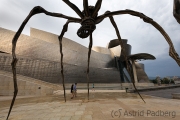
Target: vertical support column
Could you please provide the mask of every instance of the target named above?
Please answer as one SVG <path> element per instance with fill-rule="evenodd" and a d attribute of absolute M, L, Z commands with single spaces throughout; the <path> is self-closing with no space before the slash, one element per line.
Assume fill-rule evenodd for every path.
<path fill-rule="evenodd" d="M 117 65 L 119 69 L 118 69 L 120 72 L 121 83 L 124 83 L 125 82 L 124 77 L 123 70 L 124 66 L 123 65 L 119 59 L 117 59 Z"/>
<path fill-rule="evenodd" d="M 114 57 L 115 61 L 115 66 L 116 64 L 118 71 L 119 69 L 118 59 L 115 55 Z"/>
<path fill-rule="evenodd" d="M 132 61 L 133 74 L 135 82 L 134 80 L 134 82 L 137 83 L 138 83 L 137 74 L 135 64 L 135 60 L 132 59 L 131 61 Z"/>

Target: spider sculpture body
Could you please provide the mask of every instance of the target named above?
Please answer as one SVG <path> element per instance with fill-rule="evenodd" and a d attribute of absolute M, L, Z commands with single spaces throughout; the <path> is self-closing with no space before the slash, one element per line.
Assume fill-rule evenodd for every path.
<path fill-rule="evenodd" d="M 139 17 L 144 20 L 143 21 L 153 25 L 164 37 L 168 43 L 170 47 L 169 50 L 169 55 L 176 61 L 179 66 L 180 64 L 180 59 L 174 48 L 173 44 L 169 36 L 168 35 L 160 25 L 142 13 L 136 11 L 130 10 L 121 10 L 112 12 L 108 11 L 103 14 L 99 16 L 97 16 L 99 10 L 101 6 L 102 0 L 97 0 L 95 6 L 88 6 L 88 0 L 83 0 L 83 4 L 84 10 L 81 12 L 78 7 L 77 7 L 72 3 L 68 0 L 63 0 L 66 4 L 76 12 L 80 18 L 76 18 L 64 15 L 60 13 L 54 13 L 46 11 L 45 9 L 39 6 L 34 7 L 30 12 L 29 14 L 23 22 L 18 30 L 14 36 L 13 40 L 12 41 L 12 55 L 13 59 L 11 64 L 12 66 L 13 73 L 14 89 L 14 94 L 8 114 L 7 118 L 7 120 L 9 116 L 15 100 L 18 90 L 16 74 L 16 66 L 17 60 L 15 52 L 16 46 L 17 41 L 22 31 L 29 20 L 32 16 L 36 14 L 43 13 L 49 16 L 62 18 L 67 19 L 67 21 L 63 27 L 62 31 L 59 37 L 58 36 L 59 41 L 61 58 L 61 73 L 63 85 L 64 93 L 64 98 L 66 102 L 65 86 L 64 84 L 63 63 L 62 40 L 63 37 L 68 28 L 68 24 L 71 23 L 78 23 L 82 26 L 78 29 L 77 34 L 80 38 L 86 38 L 89 36 L 90 40 L 89 47 L 88 55 L 87 76 L 88 97 L 89 100 L 89 67 L 90 59 L 92 44 L 92 34 L 93 32 L 96 28 L 96 24 L 98 24 L 106 18 L 109 17 L 110 20 L 112 24 L 115 29 L 119 43 L 121 46 L 122 55 L 124 56 L 124 61 L 126 62 L 126 66 L 127 70 L 129 73 L 133 84 L 135 89 L 143 101 L 145 102 L 137 90 L 135 85 L 134 82 L 133 76 L 131 73 L 130 68 L 127 57 L 125 54 L 125 51 L 121 39 L 120 33 L 116 24 L 114 20 L 113 16 L 116 15 L 128 14 L 134 16 Z"/>

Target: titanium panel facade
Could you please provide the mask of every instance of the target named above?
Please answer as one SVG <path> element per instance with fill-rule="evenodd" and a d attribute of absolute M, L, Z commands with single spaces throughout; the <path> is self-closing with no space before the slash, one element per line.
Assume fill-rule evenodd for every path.
<path fill-rule="evenodd" d="M 51 61 L 58 62 L 60 61 L 59 44 L 60 43 L 57 44 L 52 42 L 48 42 L 37 38 L 24 35 L 21 35 L 17 42 L 16 53 L 18 55 L 29 57 L 33 59 L 42 59 Z M 81 66 L 87 66 L 88 50 L 87 48 L 79 44 L 69 40 L 68 41 L 65 37 L 63 40 L 63 51 L 64 55 L 63 59 L 64 63 L 76 65 Z M 109 54 L 104 54 L 93 51 L 92 50 L 91 56 L 91 60 L 90 58 L 91 64 L 90 62 L 90 67 L 105 68 L 110 68 L 114 67 L 114 62 L 112 62 L 112 56 Z M 0 51 L 6 52 L 7 53 L 11 53 L 12 46 L 11 43 L 13 37 L 15 33 L 11 31 L 4 29 L 0 28 L 1 37 L 0 38 Z M 58 38 L 57 34 L 56 37 L 52 37 L 53 39 L 48 41 L 57 41 L 59 40 L 54 40 L 57 37 Z M 37 34 L 41 34 L 44 32 L 42 31 L 36 31 Z M 48 34 L 51 36 L 52 36 L 50 33 Z"/>
<path fill-rule="evenodd" d="M 19 74 L 52 83 L 62 83 L 61 79 L 60 68 L 60 61 L 59 44 L 58 35 L 50 33 L 32 28 L 31 27 L 30 36 L 25 35 L 21 35 L 18 40 L 16 50 L 17 58 L 19 59 L 17 65 L 17 74 Z M 119 42 L 116 38 L 108 44 L 108 48 L 98 47 L 93 47 L 91 52 L 90 65 L 90 74 L 89 72 L 90 79 L 89 83 L 119 83 L 124 81 L 121 81 L 118 60 L 121 55 L 121 47 L 119 46 Z M 86 77 L 87 64 L 88 52 L 88 48 L 85 47 L 69 39 L 63 38 L 62 42 L 63 46 L 63 51 L 64 57 L 63 55 L 64 71 L 65 83 L 75 83 L 73 82 L 82 83 L 86 83 L 87 78 Z M 12 44 L 12 39 L 15 33 L 15 32 L 2 28 L 0 28 L 0 70 L 7 71 L 11 72 L 11 64 L 12 58 L 11 54 Z M 148 82 L 148 78 L 142 67 L 136 66 L 138 79 L 144 82 Z M 127 57 L 131 54 L 131 45 L 127 44 L 127 40 L 123 40 L 124 45 L 125 45 Z"/>
<path fill-rule="evenodd" d="M 19 59 L 17 65 L 17 74 L 19 74 L 42 80 L 47 82 L 56 83 L 62 83 L 61 79 L 60 68 L 60 60 L 59 45 L 58 36 L 53 34 L 42 31 L 41 30 L 31 29 L 31 35 L 33 36 L 21 35 L 18 40 L 16 50 L 17 58 Z M 88 53 L 88 49 L 81 45 L 66 38 L 63 38 L 64 68 L 65 80 L 66 83 L 72 83 L 76 82 L 81 83 L 86 83 L 86 74 Z M 109 54 L 105 54 L 97 52 L 92 50 L 90 65 L 90 72 L 89 74 L 90 78 L 90 82 L 95 83 L 120 83 L 120 76 L 119 71 L 115 68 L 114 57 Z M 0 29 L 0 51 L 5 52 L 0 54 L 0 70 L 8 71 L 11 72 L 11 63 L 12 59 L 11 52 L 12 47 L 11 42 L 15 32 L 1 28 Z M 9 53 L 10 54 L 5 54 L 5 53 Z"/>
<path fill-rule="evenodd" d="M 16 65 L 17 70 L 17 74 L 21 74 L 22 75 L 27 76 L 41 80 L 48 82 L 55 83 L 62 83 L 61 79 L 60 68 L 60 62 L 48 61 L 37 59 L 33 59 L 26 57 L 21 56 L 17 56 L 18 60 L 17 67 Z M 90 79 L 89 83 L 119 83 L 120 81 L 120 75 L 118 70 L 114 68 L 98 68 L 90 67 L 90 74 L 89 72 Z M 64 69 L 65 83 L 72 83 L 76 82 L 81 83 L 86 83 L 86 71 L 87 67 L 85 66 L 80 66 L 69 64 L 64 63 Z M 12 71 L 11 66 L 12 56 L 9 54 L 0 53 L 0 70 L 11 72 Z"/>

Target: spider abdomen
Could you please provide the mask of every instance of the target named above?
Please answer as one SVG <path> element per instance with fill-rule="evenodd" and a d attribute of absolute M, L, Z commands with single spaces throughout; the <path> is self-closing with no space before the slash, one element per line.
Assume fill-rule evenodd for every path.
<path fill-rule="evenodd" d="M 78 29 L 77 34 L 80 38 L 86 38 L 96 29 L 95 22 L 92 18 L 89 18 L 85 20 L 80 24 L 82 24 L 80 28 Z"/>

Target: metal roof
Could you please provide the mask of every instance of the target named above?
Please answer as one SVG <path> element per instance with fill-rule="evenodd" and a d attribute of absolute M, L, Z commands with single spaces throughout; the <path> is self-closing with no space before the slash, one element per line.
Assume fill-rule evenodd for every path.
<path fill-rule="evenodd" d="M 117 46 L 121 44 L 120 43 L 118 39 L 113 39 L 115 40 L 111 40 L 108 45 L 108 48 L 112 48 Z M 123 43 L 123 44 L 127 44 L 127 39 L 121 39 Z"/>
<path fill-rule="evenodd" d="M 153 55 L 146 53 L 139 53 L 137 54 L 133 54 L 128 56 L 128 59 L 138 60 L 142 59 L 147 60 L 152 60 L 156 59 Z"/>

